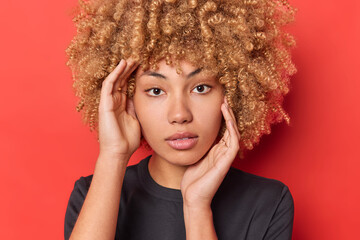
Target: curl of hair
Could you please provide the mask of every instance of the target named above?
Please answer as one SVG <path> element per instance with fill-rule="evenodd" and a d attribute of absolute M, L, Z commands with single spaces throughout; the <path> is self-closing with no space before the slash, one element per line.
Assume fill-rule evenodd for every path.
<path fill-rule="evenodd" d="M 186 60 L 195 66 L 203 68 L 217 75 L 219 81 L 224 87 L 224 93 L 235 114 L 241 137 L 239 150 L 252 149 L 262 135 L 270 133 L 270 125 L 285 120 L 289 125 L 290 119 L 282 107 L 283 98 L 289 91 L 289 77 L 295 73 L 296 69 L 291 59 L 290 50 L 295 44 L 294 38 L 282 30 L 282 26 L 294 20 L 295 11 L 286 0 L 115 0 L 80 0 L 79 11 L 73 20 L 77 28 L 77 33 L 66 50 L 68 57 L 68 65 L 72 69 L 74 81 L 73 87 L 80 100 L 76 110 L 83 111 L 83 120 L 89 124 L 91 130 L 98 130 L 98 108 L 102 83 L 109 73 L 114 69 L 121 59 L 134 58 L 146 69 L 151 68 L 156 69 L 158 61 L 165 59 L 168 65 L 174 63 L 180 73 L 179 61 Z M 129 79 L 128 96 L 132 97 L 135 90 L 135 80 Z M 224 122 L 218 136 L 222 136 L 225 130 Z"/>

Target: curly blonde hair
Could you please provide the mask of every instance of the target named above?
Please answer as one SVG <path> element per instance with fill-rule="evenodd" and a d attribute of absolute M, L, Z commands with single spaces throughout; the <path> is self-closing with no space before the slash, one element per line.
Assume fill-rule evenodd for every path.
<path fill-rule="evenodd" d="M 228 102 L 234 111 L 241 136 L 240 150 L 251 149 L 263 134 L 269 134 L 271 124 L 285 120 L 289 125 L 290 119 L 282 107 L 283 98 L 289 91 L 289 77 L 297 71 L 291 60 L 290 50 L 295 44 L 294 38 L 280 28 L 294 19 L 295 9 L 285 0 L 88 0 L 80 0 L 78 12 L 74 19 L 77 29 L 77 33 L 66 51 L 69 58 L 67 63 L 72 70 L 74 81 L 73 86 L 80 100 L 77 107 L 77 111 L 83 110 L 83 120 L 90 125 L 90 129 L 98 131 L 98 110 L 102 82 L 117 65 L 121 59 L 134 58 L 145 69 L 156 69 L 159 60 L 165 59 L 167 64 L 174 64 L 180 73 L 179 61 L 186 60 L 196 66 L 215 73 L 220 83 L 224 86 L 224 92 Z M 130 98 L 135 88 L 133 78 L 128 90 Z M 219 135 L 223 134 L 225 127 L 223 122 Z"/>

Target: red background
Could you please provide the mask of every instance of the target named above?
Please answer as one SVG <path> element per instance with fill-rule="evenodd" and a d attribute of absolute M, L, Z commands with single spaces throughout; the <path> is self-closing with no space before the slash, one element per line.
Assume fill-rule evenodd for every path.
<path fill-rule="evenodd" d="M 76 0 L 49 1 L 34 0 L 30 1 L 3 1 L 0 10 L 0 68 L 1 76 L 0 99 L 0 157 L 1 161 L 0 178 L 0 239 L 63 239 L 63 222 L 68 199 L 76 179 L 92 173 L 98 152 L 96 137 L 81 121 L 80 116 L 75 110 L 76 101 L 72 89 L 71 71 L 65 66 L 66 59 L 64 51 L 75 32 L 70 15 L 72 7 L 76 5 Z M 285 101 L 285 108 L 293 119 L 290 127 L 283 123 L 274 126 L 271 135 L 264 136 L 257 147 L 244 160 L 234 163 L 237 167 L 252 173 L 281 180 L 289 186 L 295 201 L 295 215 L 293 239 L 358 239 L 360 197 L 357 174 L 360 169 L 359 156 L 359 98 L 360 82 L 358 78 L 359 61 L 360 23 L 358 15 L 360 8 L 358 1 L 309 1 L 294 0 L 290 2 L 299 9 L 296 22 L 288 28 L 297 38 L 297 46 L 292 57 L 299 71 L 292 79 L 292 89 Z M 139 150 L 131 160 L 132 164 L 148 154 Z"/>

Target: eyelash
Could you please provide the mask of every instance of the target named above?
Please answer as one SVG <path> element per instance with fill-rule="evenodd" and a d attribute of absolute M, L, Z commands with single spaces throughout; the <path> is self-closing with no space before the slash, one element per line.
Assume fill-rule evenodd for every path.
<path fill-rule="evenodd" d="M 204 86 L 205 88 L 205 92 L 199 92 L 199 94 L 205 94 L 209 92 L 212 88 L 212 87 L 206 84 L 201 84 L 197 85 L 197 86 L 193 88 L 193 90 L 199 87 L 200 86 Z M 149 93 L 153 90 L 158 89 L 161 91 L 164 91 L 159 88 L 151 88 L 144 91 L 147 92 L 148 92 L 150 96 L 154 97 L 159 96 L 162 94 L 157 95 L 151 94 Z M 208 88 L 208 89 L 206 92 L 206 88 Z"/>

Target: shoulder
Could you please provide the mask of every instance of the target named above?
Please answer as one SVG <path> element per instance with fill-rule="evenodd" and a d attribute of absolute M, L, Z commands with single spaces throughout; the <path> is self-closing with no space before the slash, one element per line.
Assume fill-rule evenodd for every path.
<path fill-rule="evenodd" d="M 225 178 L 214 198 L 213 205 L 214 215 L 218 225 L 221 225 L 221 222 L 226 222 L 230 215 L 232 220 L 237 219 L 239 226 L 245 226 L 244 232 L 249 232 L 248 236 L 255 236 L 262 235 L 261 239 L 291 239 L 292 226 L 294 215 L 294 204 L 292 196 L 287 185 L 278 180 L 263 177 L 248 173 L 238 169 L 231 168 Z"/>
<path fill-rule="evenodd" d="M 232 202 L 234 201 L 239 204 L 246 204 L 246 206 L 256 209 L 265 209 L 273 211 L 276 211 L 279 206 L 280 205 L 292 212 L 293 206 L 293 198 L 287 185 L 278 180 L 259 176 L 234 168 L 230 168 L 230 169 L 218 191 L 219 198 L 231 198 Z"/>
<path fill-rule="evenodd" d="M 83 176 L 79 178 L 79 179 L 75 181 L 73 192 L 76 191 L 80 193 L 85 196 L 89 188 L 92 181 L 93 175 L 89 175 L 87 176 Z M 125 175 L 124 181 L 130 181 L 135 178 L 137 178 L 137 168 L 138 164 L 134 165 L 128 166 L 126 170 Z"/>
<path fill-rule="evenodd" d="M 248 173 L 238 169 L 231 168 L 224 179 L 213 200 L 212 205 L 214 219 L 214 223 L 217 227 L 217 232 L 222 236 L 226 236 L 231 232 L 234 239 L 243 234 L 250 239 L 262 239 L 266 240 L 271 239 L 291 239 L 292 229 L 294 214 L 294 206 L 292 197 L 288 187 L 285 184 L 278 180 L 263 177 Z M 228 226 L 236 226 L 235 230 L 229 231 Z"/>
<path fill-rule="evenodd" d="M 92 179 L 92 175 L 85 177 L 80 177 L 75 183 L 69 199 L 65 215 L 64 231 L 64 235 L 65 239 L 69 239 L 73 228 L 77 219 L 88 191 Z"/>
<path fill-rule="evenodd" d="M 69 198 L 65 216 L 65 229 L 64 227 L 65 235 L 65 239 L 68 239 L 74 226 L 83 204 L 91 184 L 94 175 L 89 175 L 87 176 L 83 176 L 76 180 L 73 189 Z M 127 187 L 131 188 L 137 176 L 137 165 L 127 166 L 123 184 Z"/>
<path fill-rule="evenodd" d="M 81 193 L 83 194 L 81 195 L 86 195 L 87 192 L 90 186 L 93 176 L 94 175 L 90 175 L 88 176 L 83 176 L 81 177 L 77 180 L 75 182 L 73 191 L 77 191 Z"/>
<path fill-rule="evenodd" d="M 86 195 L 90 187 L 93 177 L 93 175 L 89 175 L 87 176 L 82 176 L 77 180 L 75 182 L 74 187 L 72 191 L 72 195 L 76 195 L 77 197 L 81 197 L 85 198 Z M 137 172 L 138 164 L 134 165 L 132 165 L 127 167 L 125 174 L 124 182 L 125 181 L 130 181 L 133 179 L 137 178 Z"/>
<path fill-rule="evenodd" d="M 264 177 L 253 174 L 234 168 L 230 168 L 230 169 L 223 182 L 224 188 L 231 188 L 231 191 L 240 192 L 247 192 L 250 194 L 259 196 L 259 194 L 263 196 L 267 196 L 271 197 L 273 195 L 279 196 L 283 192 L 289 191 L 288 187 L 282 182 L 278 180 Z"/>

